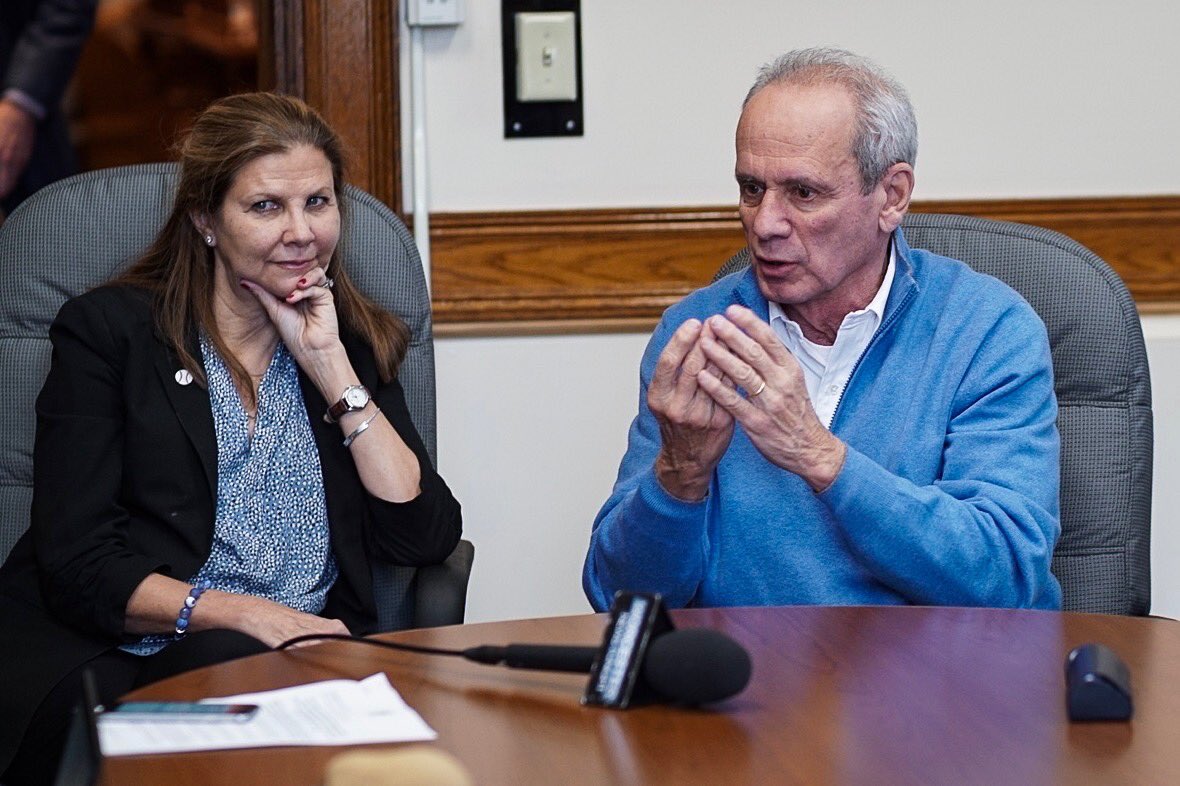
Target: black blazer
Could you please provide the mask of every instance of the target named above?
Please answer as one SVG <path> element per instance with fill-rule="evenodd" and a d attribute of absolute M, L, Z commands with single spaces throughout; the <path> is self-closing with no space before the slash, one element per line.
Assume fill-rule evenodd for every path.
<path fill-rule="evenodd" d="M 6 767 L 35 708 L 57 681 L 87 660 L 123 642 L 124 611 L 132 591 L 153 571 L 185 581 L 203 565 L 211 549 L 216 499 L 216 442 L 209 395 L 201 385 L 178 383 L 179 361 L 154 331 L 149 294 L 132 288 L 107 286 L 66 302 L 50 330 L 54 353 L 49 374 L 38 400 L 31 525 L 0 570 L 0 641 L 6 644 L 0 679 L 0 772 Z M 302 372 L 301 386 L 321 462 L 332 548 L 340 572 L 322 615 L 341 619 L 354 633 L 370 633 L 377 620 L 369 559 L 416 566 L 442 562 L 457 544 L 461 531 L 459 505 L 434 469 L 409 415 L 399 383 L 381 384 L 371 351 L 361 341 L 346 335 L 344 344 L 356 371 L 394 427 L 420 460 L 422 494 L 407 503 L 391 503 L 369 495 L 364 489 L 338 426 L 322 421 L 328 404 Z"/>

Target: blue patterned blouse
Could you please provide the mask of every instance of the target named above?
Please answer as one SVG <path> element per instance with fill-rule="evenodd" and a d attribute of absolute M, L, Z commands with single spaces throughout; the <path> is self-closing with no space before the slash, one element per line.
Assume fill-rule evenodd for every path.
<path fill-rule="evenodd" d="M 257 417 L 253 438 L 249 436 L 247 415 L 226 364 L 203 334 L 201 346 L 209 389 L 218 450 L 217 501 L 212 550 L 206 563 L 189 581 L 191 585 L 208 578 L 215 590 L 260 596 L 303 612 L 320 613 L 338 573 L 331 549 L 321 466 L 299 384 L 297 363 L 280 342 L 259 387 Z M 153 634 L 122 649 L 138 655 L 155 654 L 175 638 L 171 635 Z M 200 615 L 199 603 L 193 616 Z"/>

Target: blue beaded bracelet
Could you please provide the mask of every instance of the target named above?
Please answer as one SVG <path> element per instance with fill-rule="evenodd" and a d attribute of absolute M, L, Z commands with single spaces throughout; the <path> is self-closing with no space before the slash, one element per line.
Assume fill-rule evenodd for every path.
<path fill-rule="evenodd" d="M 201 595 L 212 586 L 211 580 L 206 579 L 192 586 L 179 612 L 175 625 L 175 634 L 177 638 L 184 636 L 187 630 L 192 612 Z"/>

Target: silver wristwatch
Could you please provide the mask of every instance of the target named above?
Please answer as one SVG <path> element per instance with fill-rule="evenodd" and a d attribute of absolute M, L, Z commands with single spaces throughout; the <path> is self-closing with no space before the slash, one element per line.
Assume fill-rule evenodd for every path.
<path fill-rule="evenodd" d="M 362 409 L 371 401 L 371 393 L 362 385 L 352 385 L 345 388 L 339 400 L 330 406 L 324 416 L 325 423 L 333 423 L 339 420 L 344 414 Z"/>

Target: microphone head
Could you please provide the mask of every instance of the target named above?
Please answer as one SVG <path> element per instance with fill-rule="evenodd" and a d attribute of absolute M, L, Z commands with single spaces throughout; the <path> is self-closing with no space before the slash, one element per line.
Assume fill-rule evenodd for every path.
<path fill-rule="evenodd" d="M 672 630 L 654 639 L 649 646 L 644 660 L 643 675 L 648 685 L 665 698 L 678 703 L 696 705 L 719 701 L 732 697 L 745 688 L 751 676 L 751 662 L 748 652 L 733 639 L 718 631 L 702 628 Z"/>

